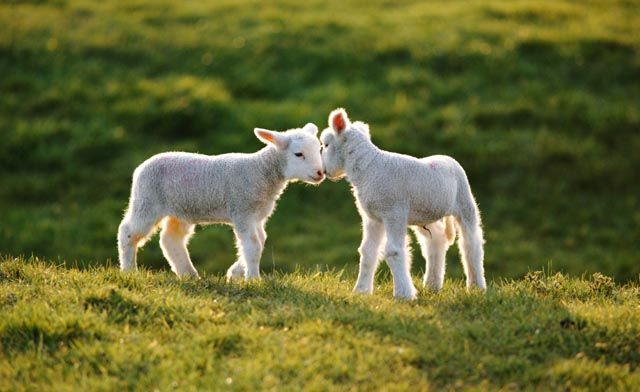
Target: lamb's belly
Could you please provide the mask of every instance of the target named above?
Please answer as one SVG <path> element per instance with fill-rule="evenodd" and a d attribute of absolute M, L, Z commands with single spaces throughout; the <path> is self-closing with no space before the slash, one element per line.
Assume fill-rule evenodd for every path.
<path fill-rule="evenodd" d="M 173 207 L 173 215 L 179 218 L 194 224 L 230 223 L 231 221 L 227 210 L 221 206 L 188 204 Z"/>
<path fill-rule="evenodd" d="M 423 226 L 434 222 L 442 218 L 446 215 L 446 211 L 417 206 L 410 208 L 408 219 L 408 225 L 418 225 Z"/>
<path fill-rule="evenodd" d="M 222 213 L 218 214 L 211 213 L 209 214 L 205 214 L 193 217 L 192 222 L 199 224 L 216 224 L 220 223 L 225 224 L 232 224 L 231 220 L 227 215 Z"/>

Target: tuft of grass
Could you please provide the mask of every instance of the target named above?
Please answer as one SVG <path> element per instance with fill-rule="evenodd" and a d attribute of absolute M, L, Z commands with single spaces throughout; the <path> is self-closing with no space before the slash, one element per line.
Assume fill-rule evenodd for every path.
<path fill-rule="evenodd" d="M 355 276 L 342 270 L 267 274 L 261 282 L 231 284 L 216 276 L 181 280 L 169 273 L 143 270 L 126 275 L 111 267 L 71 268 L 36 259 L 1 257 L 0 266 L 0 390 L 45 389 L 196 389 L 279 390 L 322 389 L 351 390 L 461 389 L 465 390 L 542 389 L 632 390 L 640 381 L 640 281 L 618 284 L 601 273 L 579 279 L 560 274 L 534 270 L 521 280 L 492 281 L 486 293 L 467 292 L 462 281 L 448 279 L 442 292 L 421 291 L 417 302 L 394 302 L 390 278 L 381 276 L 376 283 L 376 292 L 369 297 L 351 294 Z"/>

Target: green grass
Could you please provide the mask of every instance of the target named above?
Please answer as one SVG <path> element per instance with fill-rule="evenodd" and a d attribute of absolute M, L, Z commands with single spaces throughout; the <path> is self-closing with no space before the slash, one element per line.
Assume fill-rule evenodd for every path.
<path fill-rule="evenodd" d="M 443 153 L 456 157 L 465 167 L 483 214 L 486 233 L 486 269 L 489 277 L 522 277 L 527 271 L 549 265 L 576 276 L 599 271 L 625 282 L 639 276 L 640 200 L 637 193 L 640 140 L 640 9 L 639 1 L 455 1 L 347 2 L 335 0 L 258 2 L 254 1 L 88 1 L 82 0 L 14 1 L 0 3 L 0 252 L 12 255 L 31 255 L 88 266 L 116 260 L 115 234 L 127 200 L 132 170 L 151 154 L 169 150 L 183 150 L 214 154 L 232 151 L 254 151 L 262 146 L 251 133 L 254 126 L 283 130 L 311 121 L 323 126 L 330 110 L 344 105 L 353 118 L 370 122 L 374 142 L 386 149 L 421 156 Z M 263 262 L 265 271 L 280 271 L 355 268 L 361 226 L 346 182 L 313 188 L 292 184 L 284 195 L 268 227 L 269 239 Z M 231 230 L 218 227 L 200 231 L 190 246 L 197 269 L 220 275 L 235 260 Z M 168 268 L 155 241 L 141 253 L 140 263 L 153 269 Z M 462 277 L 455 250 L 450 254 L 451 276 Z"/>
<path fill-rule="evenodd" d="M 314 273 L 268 274 L 263 281 L 249 284 L 228 284 L 219 276 L 206 276 L 199 280 L 180 280 L 168 272 L 143 271 L 124 275 L 114 267 L 70 268 L 36 260 L 1 258 L 0 271 L 0 390 L 165 390 L 169 389 L 300 390 L 441 390 L 445 389 L 504 390 L 632 390 L 640 384 L 640 282 L 619 285 L 600 273 L 580 279 L 557 273 L 530 272 L 524 279 L 492 281 L 486 293 L 467 292 L 461 281 L 448 279 L 442 293 L 421 292 L 415 303 L 393 302 L 391 281 L 382 276 L 372 297 L 351 294 L 354 277 L 343 271 L 318 271 Z"/>

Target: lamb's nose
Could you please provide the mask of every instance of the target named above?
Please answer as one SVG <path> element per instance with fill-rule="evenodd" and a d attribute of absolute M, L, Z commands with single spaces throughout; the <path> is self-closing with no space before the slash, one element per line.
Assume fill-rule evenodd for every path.
<path fill-rule="evenodd" d="M 317 175 L 322 178 L 324 175 L 323 171 L 319 170 L 317 170 Z"/>

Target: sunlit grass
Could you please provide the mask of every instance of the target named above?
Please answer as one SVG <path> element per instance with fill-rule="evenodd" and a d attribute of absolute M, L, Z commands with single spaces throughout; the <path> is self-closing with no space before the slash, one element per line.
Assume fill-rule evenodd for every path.
<path fill-rule="evenodd" d="M 263 281 L 246 284 L 228 284 L 219 276 L 205 276 L 199 280 L 179 280 L 170 274 L 145 271 L 125 275 L 113 267 L 97 267 L 82 271 L 48 262 L 4 257 L 0 265 L 0 389 L 169 389 L 296 389 L 384 390 L 469 388 L 490 389 L 508 388 L 523 389 L 587 388 L 591 390 L 630 389 L 640 381 L 637 369 L 640 361 L 640 292 L 637 282 L 621 286 L 602 274 L 578 279 L 555 273 L 532 272 L 523 280 L 492 281 L 486 294 L 466 292 L 462 281 L 448 279 L 441 293 L 421 291 L 415 304 L 393 301 L 390 279 L 379 278 L 374 296 L 352 295 L 353 276 L 342 270 L 267 274 Z"/>

